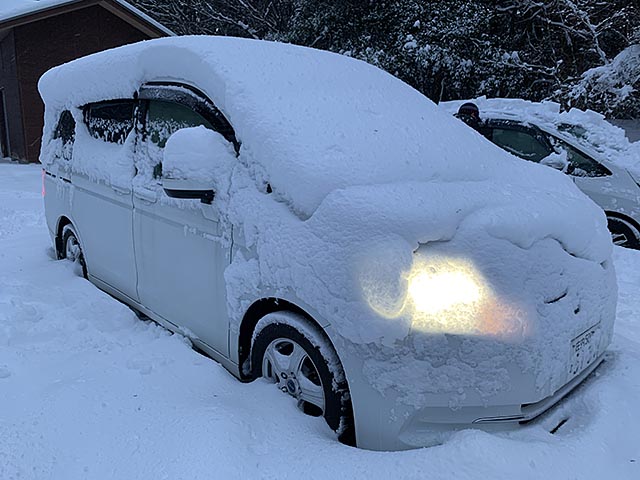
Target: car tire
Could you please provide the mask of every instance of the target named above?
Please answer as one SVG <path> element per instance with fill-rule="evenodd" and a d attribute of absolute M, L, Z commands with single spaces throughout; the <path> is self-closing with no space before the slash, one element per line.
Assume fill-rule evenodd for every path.
<path fill-rule="evenodd" d="M 355 446 L 355 432 L 352 408 L 348 386 L 342 365 L 333 347 L 320 329 L 301 316 L 287 312 L 277 312 L 267 315 L 259 322 L 254 333 L 251 351 L 252 378 L 265 378 L 277 384 L 279 389 L 297 399 L 299 408 L 308 414 L 315 416 L 323 416 L 330 428 L 337 433 L 339 441 L 348 445 Z"/>
<path fill-rule="evenodd" d="M 80 269 L 79 273 L 86 279 L 88 277 L 86 265 L 81 245 L 77 234 L 74 228 L 71 224 L 63 226 L 62 235 L 62 245 L 61 258 L 69 260 L 79 265 Z"/>
<path fill-rule="evenodd" d="M 608 228 L 611 233 L 613 243 L 616 245 L 628 248 L 636 249 L 640 249 L 640 233 L 636 227 L 632 223 L 625 219 L 618 217 L 607 216 Z"/>

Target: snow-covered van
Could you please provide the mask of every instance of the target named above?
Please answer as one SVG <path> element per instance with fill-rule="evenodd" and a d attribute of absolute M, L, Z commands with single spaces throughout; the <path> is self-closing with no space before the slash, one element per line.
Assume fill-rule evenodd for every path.
<path fill-rule="evenodd" d="M 616 306 L 616 285 L 605 215 L 568 178 L 555 170 L 516 159 L 477 135 L 409 86 L 379 69 L 344 56 L 291 45 L 220 37 L 181 37 L 144 42 L 92 55 L 53 69 L 42 77 L 39 88 L 46 105 L 42 155 L 46 219 L 59 258 L 74 259 L 91 282 L 155 321 L 187 337 L 241 380 L 265 377 L 294 398 L 304 412 L 323 417 L 342 441 L 370 449 L 389 450 L 436 444 L 461 428 L 511 429 L 547 410 L 597 367 L 611 338 Z"/>

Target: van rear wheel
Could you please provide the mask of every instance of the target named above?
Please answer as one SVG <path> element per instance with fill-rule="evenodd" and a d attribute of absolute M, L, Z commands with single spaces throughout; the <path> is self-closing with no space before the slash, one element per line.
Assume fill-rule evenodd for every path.
<path fill-rule="evenodd" d="M 323 416 L 330 428 L 336 432 L 341 442 L 350 445 L 355 445 L 355 433 L 352 408 L 348 387 L 342 366 L 332 346 L 318 327 L 313 326 L 301 316 L 288 312 L 277 312 L 267 315 L 259 322 L 254 333 L 251 351 L 252 374 L 254 378 L 262 377 L 276 384 L 281 391 L 295 398 L 299 407 L 304 413 L 314 416 Z"/>
<path fill-rule="evenodd" d="M 69 260 L 75 263 L 80 267 L 81 275 L 85 278 L 87 278 L 87 270 L 82 249 L 76 232 L 73 226 L 69 224 L 64 227 L 62 233 L 62 250 L 61 255 L 63 259 Z"/>

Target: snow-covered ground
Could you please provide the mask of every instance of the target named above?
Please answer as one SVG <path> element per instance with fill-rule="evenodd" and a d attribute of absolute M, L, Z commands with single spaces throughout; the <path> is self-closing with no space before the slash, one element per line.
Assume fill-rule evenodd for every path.
<path fill-rule="evenodd" d="M 490 434 L 475 430 L 461 431 L 444 445 L 426 449 L 391 453 L 364 451 L 340 445 L 322 420 L 305 416 L 295 408 L 294 401 L 263 380 L 242 385 L 220 366 L 192 350 L 186 340 L 138 318 L 126 307 L 76 275 L 73 265 L 55 260 L 44 222 L 39 167 L 0 162 L 0 479 L 93 479 L 305 478 L 558 479 L 640 479 L 640 252 L 616 249 L 615 258 L 620 290 L 615 336 L 606 361 L 577 391 L 542 418 L 512 433 Z M 564 419 L 568 419 L 554 434 L 548 433 Z"/>

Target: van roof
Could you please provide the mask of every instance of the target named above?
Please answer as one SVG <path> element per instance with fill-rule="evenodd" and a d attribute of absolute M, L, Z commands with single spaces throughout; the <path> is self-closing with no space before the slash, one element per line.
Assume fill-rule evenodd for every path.
<path fill-rule="evenodd" d="M 79 59 L 51 70 L 42 77 L 39 87 L 46 104 L 45 129 L 52 130 L 61 110 L 107 99 L 131 97 L 145 82 L 161 80 L 186 83 L 201 89 L 225 115 L 232 125 L 241 144 L 240 160 L 250 164 L 257 179 L 270 183 L 276 193 L 302 217 L 311 216 L 326 196 L 334 190 L 359 185 L 376 185 L 414 181 L 481 181 L 486 179 L 554 189 L 553 179 L 541 181 L 530 174 L 529 167 L 484 139 L 408 85 L 378 68 L 346 56 L 287 44 L 226 37 L 195 36 L 158 39 L 118 48 Z"/>

